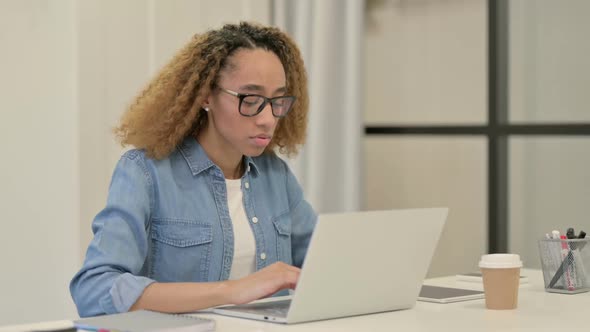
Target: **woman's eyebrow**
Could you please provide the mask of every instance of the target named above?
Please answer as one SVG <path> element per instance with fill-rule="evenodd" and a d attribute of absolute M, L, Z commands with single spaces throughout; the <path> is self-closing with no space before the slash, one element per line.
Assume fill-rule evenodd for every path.
<path fill-rule="evenodd" d="M 282 88 L 277 88 L 279 89 L 275 90 L 274 94 L 281 93 L 286 93 L 287 91 L 286 87 L 280 87 Z"/>
<path fill-rule="evenodd" d="M 239 86 L 240 91 L 244 91 L 257 93 L 261 93 L 265 91 L 265 89 L 263 86 L 255 84 L 247 84 L 240 87 Z M 285 93 L 287 90 L 285 86 L 284 86 L 275 90 L 273 94 L 281 93 Z"/>
<path fill-rule="evenodd" d="M 262 92 L 264 91 L 264 87 L 254 84 L 248 84 L 246 85 L 240 86 L 239 89 L 241 91 L 256 92 Z"/>

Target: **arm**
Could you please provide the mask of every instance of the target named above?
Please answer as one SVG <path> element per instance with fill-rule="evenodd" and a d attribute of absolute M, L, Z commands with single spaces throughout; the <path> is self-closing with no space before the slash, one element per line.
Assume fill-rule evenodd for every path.
<path fill-rule="evenodd" d="M 289 288 L 294 289 L 300 273 L 299 269 L 281 262 L 278 262 L 239 280 L 204 283 L 153 283 L 147 287 L 137 301 L 131 308 L 131 310 L 145 309 L 149 310 L 174 313 L 183 312 L 191 312 L 215 306 L 226 304 L 241 304 L 269 296 L 283 289 Z"/>
<path fill-rule="evenodd" d="M 88 248 L 83 266 L 70 282 L 70 292 L 81 317 L 127 311 L 147 286 L 155 281 L 140 275 L 148 250 L 148 242 L 146 230 L 153 204 L 153 189 L 151 179 L 138 151 L 130 151 L 122 157 L 116 167 L 112 178 L 106 207 L 96 216 L 92 226 L 94 237 Z"/>

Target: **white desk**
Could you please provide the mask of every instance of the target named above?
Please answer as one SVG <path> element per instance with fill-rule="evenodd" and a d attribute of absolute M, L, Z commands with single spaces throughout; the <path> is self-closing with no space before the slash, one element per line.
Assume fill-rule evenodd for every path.
<path fill-rule="evenodd" d="M 447 304 L 418 302 L 413 309 L 377 314 L 298 324 L 290 326 L 208 314 L 197 314 L 198 316 L 211 318 L 216 321 L 218 332 L 232 331 L 255 332 L 290 331 L 312 332 L 319 331 L 325 332 L 334 331 L 401 331 L 405 332 L 424 331 L 503 331 L 554 331 L 590 331 L 586 314 L 590 315 L 590 292 L 573 295 L 565 295 L 544 292 L 542 276 L 539 270 L 525 270 L 521 273 L 529 277 L 530 283 L 520 286 L 518 309 L 501 311 L 487 310 L 483 299 Z M 481 284 L 457 281 L 455 276 L 427 280 L 425 284 L 433 285 L 481 289 Z M 18 327 L 0 328 L 0 332 L 26 330 Z"/>
<path fill-rule="evenodd" d="M 518 308 L 514 310 L 486 310 L 484 299 L 445 304 L 418 302 L 413 309 L 377 314 L 299 324 L 289 326 L 214 315 L 199 315 L 215 319 L 217 323 L 217 331 L 269 332 L 280 331 L 322 332 L 337 331 L 401 331 L 405 332 L 424 331 L 542 331 L 590 331 L 586 315 L 590 315 L 590 292 L 573 295 L 565 295 L 544 292 L 542 276 L 540 270 L 525 270 L 521 273 L 529 277 L 530 283 L 520 286 Z M 427 280 L 424 284 L 477 289 L 482 289 L 481 284 L 457 281 L 455 276 Z"/>

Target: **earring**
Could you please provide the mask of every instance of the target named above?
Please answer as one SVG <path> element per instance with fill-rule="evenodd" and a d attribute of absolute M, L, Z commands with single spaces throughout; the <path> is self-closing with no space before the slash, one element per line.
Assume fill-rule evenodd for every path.
<path fill-rule="evenodd" d="M 207 112 L 209 112 L 210 109 L 207 107 L 202 108 Z"/>

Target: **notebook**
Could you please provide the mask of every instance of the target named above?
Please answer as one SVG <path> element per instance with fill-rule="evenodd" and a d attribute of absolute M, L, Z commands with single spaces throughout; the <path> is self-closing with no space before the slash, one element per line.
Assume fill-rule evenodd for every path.
<path fill-rule="evenodd" d="M 470 272 L 472 273 L 457 274 L 456 277 L 458 281 L 468 282 L 483 283 L 482 275 L 481 272 Z M 527 284 L 529 283 L 529 280 L 527 276 L 521 275 L 519 281 L 520 285 Z"/>
<path fill-rule="evenodd" d="M 446 208 L 375 211 L 320 215 L 310 243 L 297 286 L 291 300 L 280 299 L 237 306 L 227 306 L 214 309 L 216 314 L 288 324 L 390 311 L 410 308 L 414 306 L 448 213 Z"/>
<path fill-rule="evenodd" d="M 105 330 L 114 330 L 122 332 L 154 332 L 158 331 L 177 332 L 206 332 L 215 330 L 215 323 L 213 320 L 189 316 L 168 314 L 144 310 L 86 318 L 74 321 L 75 328 L 92 331 Z"/>
<path fill-rule="evenodd" d="M 427 302 L 444 303 L 448 303 L 471 300 L 479 299 L 483 299 L 485 297 L 483 291 L 458 288 L 444 287 L 437 286 L 423 285 L 419 294 L 418 300 Z"/>
<path fill-rule="evenodd" d="M 77 332 L 77 330 L 74 326 L 72 321 L 68 320 L 62 320 L 58 321 L 40 322 L 35 323 L 14 325 L 6 326 L 0 326 L 0 332 Z"/>

